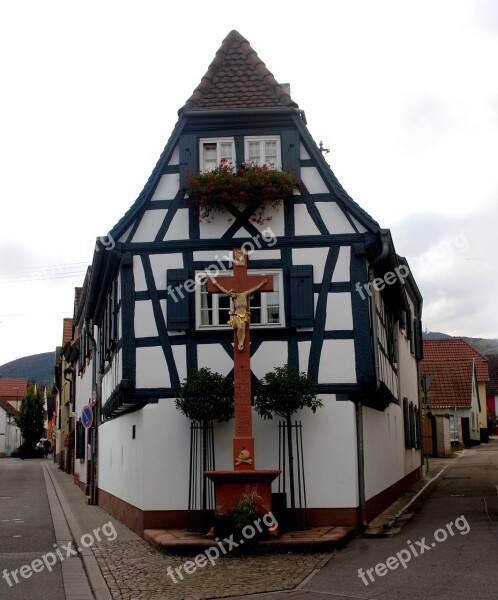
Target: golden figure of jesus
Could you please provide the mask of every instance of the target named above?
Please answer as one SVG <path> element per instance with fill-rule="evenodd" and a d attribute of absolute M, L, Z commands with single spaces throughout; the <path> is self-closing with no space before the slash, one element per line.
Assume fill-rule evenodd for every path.
<path fill-rule="evenodd" d="M 261 288 L 268 282 L 266 278 L 254 287 L 246 291 L 238 292 L 232 289 L 227 290 L 220 285 L 214 278 L 210 278 L 212 283 L 222 292 L 226 294 L 232 299 L 234 307 L 232 312 L 230 311 L 231 318 L 228 324 L 237 329 L 238 350 L 241 351 L 244 349 L 245 333 L 246 323 L 250 323 L 250 314 L 248 304 L 248 296 Z"/>

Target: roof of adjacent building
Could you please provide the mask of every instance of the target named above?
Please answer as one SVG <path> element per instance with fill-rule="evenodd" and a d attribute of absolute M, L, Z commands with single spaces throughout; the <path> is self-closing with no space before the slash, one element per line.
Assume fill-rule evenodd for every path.
<path fill-rule="evenodd" d="M 179 110 L 179 114 L 185 110 L 206 110 L 260 108 L 299 107 L 292 99 L 288 92 L 275 78 L 248 42 L 239 32 L 232 30 L 226 37 L 201 81 L 185 105 Z"/>
<path fill-rule="evenodd" d="M 63 321 L 63 345 L 67 344 L 66 343 L 71 341 L 73 333 L 73 319 L 71 318 L 64 318 Z"/>
<path fill-rule="evenodd" d="M 463 339 L 454 338 L 441 340 L 423 340 L 424 359 L 420 363 L 420 375 L 432 375 L 432 381 L 428 390 L 430 394 L 430 403 L 433 408 L 450 407 L 470 407 L 472 398 L 472 384 L 474 364 L 475 366 L 477 382 L 489 381 L 488 360 Z"/>
<path fill-rule="evenodd" d="M 6 399 L 0 398 L 0 408 L 4 410 L 5 410 L 5 412 L 11 415 L 16 415 L 17 411 Z"/>
<path fill-rule="evenodd" d="M 487 395 L 492 396 L 498 396 L 498 355 L 488 355 L 488 362 L 490 379 L 486 384 L 486 391 Z"/>
<path fill-rule="evenodd" d="M 26 378 L 0 378 L 0 399 L 18 400 L 17 399 L 21 400 L 25 393 L 30 382 L 30 380 Z"/>

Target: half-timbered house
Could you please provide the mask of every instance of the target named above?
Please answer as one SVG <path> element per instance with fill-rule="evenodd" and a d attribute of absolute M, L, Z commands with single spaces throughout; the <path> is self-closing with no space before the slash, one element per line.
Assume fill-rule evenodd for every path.
<path fill-rule="evenodd" d="M 84 291 L 82 322 L 95 339 L 96 380 L 100 426 L 98 432 L 98 493 L 100 505 L 140 533 L 147 527 L 184 526 L 187 512 L 190 434 L 188 421 L 175 407 L 174 400 L 187 373 L 204 366 L 227 376 L 233 372 L 233 334 L 228 322 L 228 297 L 208 294 L 202 274 L 230 275 L 233 248 L 247 250 L 249 272 L 273 279 L 273 292 L 255 292 L 251 298 L 251 369 L 254 382 L 278 365 L 292 364 L 315 380 L 323 406 L 316 414 L 304 411 L 298 416 L 303 425 L 303 455 L 310 523 L 362 526 L 420 477 L 417 359 L 421 357 L 421 297 L 406 261 L 396 254 L 390 234 L 348 196 L 308 131 L 304 111 L 290 98 L 288 86 L 279 84 L 246 40 L 234 30 L 225 39 L 199 85 L 183 107 L 168 143 L 138 199 L 103 241 L 98 241 L 90 276 Z M 294 173 L 301 185 L 281 206 L 270 209 L 271 220 L 254 219 L 254 206 L 242 209 L 235 202 L 209 220 L 203 219 L 184 193 L 189 174 L 217 167 L 223 159 L 236 165 L 248 161 Z M 278 468 L 278 423 L 253 417 L 258 470 Z M 232 422 L 215 425 L 216 469 L 232 469 Z"/>

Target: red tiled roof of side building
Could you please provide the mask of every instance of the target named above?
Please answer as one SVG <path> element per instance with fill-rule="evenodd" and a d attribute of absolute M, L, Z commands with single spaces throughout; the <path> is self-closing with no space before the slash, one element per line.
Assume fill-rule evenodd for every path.
<path fill-rule="evenodd" d="M 4 409 L 8 414 L 12 415 L 16 415 L 17 411 L 6 399 L 0 398 L 0 408 Z"/>
<path fill-rule="evenodd" d="M 448 360 L 444 358 L 440 360 L 432 360 L 424 358 L 421 364 L 421 375 L 429 375 L 433 377 L 428 390 L 429 401 L 432 408 L 460 407 L 470 407 L 472 396 L 472 374 L 473 364 L 472 359 L 462 359 Z"/>
<path fill-rule="evenodd" d="M 30 380 L 26 378 L 0 378 L 0 398 L 12 400 L 16 400 L 17 399 L 21 400 L 25 393 L 29 383 L 30 383 Z"/>
<path fill-rule="evenodd" d="M 467 359 L 475 359 L 477 380 L 479 382 L 485 382 L 489 380 L 488 360 L 466 341 L 459 338 L 451 338 L 453 339 L 433 340 L 424 340 L 423 345 L 424 359 L 444 359 L 448 360 Z"/>
<path fill-rule="evenodd" d="M 179 111 L 179 115 L 185 110 L 207 110 L 255 108 L 267 108 L 298 107 L 283 86 L 277 82 L 273 75 L 267 68 L 247 41 L 239 32 L 232 30 L 226 37 L 201 81 L 189 99 Z"/>
<path fill-rule="evenodd" d="M 64 318 L 63 321 L 63 344 L 64 346 L 67 342 L 71 341 L 73 333 L 73 319 L 71 318 Z"/>

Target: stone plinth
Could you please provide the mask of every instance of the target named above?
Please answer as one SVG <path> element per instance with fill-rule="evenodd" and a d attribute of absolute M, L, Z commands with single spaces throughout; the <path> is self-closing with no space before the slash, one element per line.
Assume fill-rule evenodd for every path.
<path fill-rule="evenodd" d="M 280 470 L 243 470 L 239 471 L 207 471 L 203 474 L 215 483 L 215 502 L 217 510 L 226 512 L 232 509 L 242 498 L 245 494 L 255 491 L 261 498 L 260 509 L 265 513 L 272 511 L 271 492 L 271 485 L 273 480 L 280 474 Z"/>

